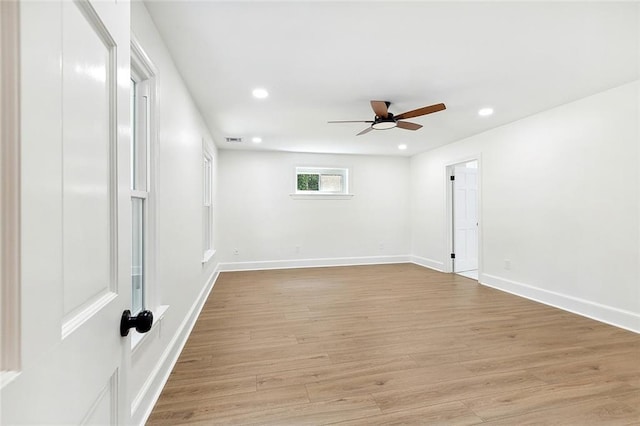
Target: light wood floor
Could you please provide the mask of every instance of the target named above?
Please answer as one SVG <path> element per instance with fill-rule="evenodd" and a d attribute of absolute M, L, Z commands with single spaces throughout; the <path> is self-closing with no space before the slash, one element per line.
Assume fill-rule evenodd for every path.
<path fill-rule="evenodd" d="M 149 425 L 206 424 L 236 424 L 315 425 L 336 423 L 353 425 L 424 424 L 468 425 L 475 424 L 506 425 L 547 424 L 580 425 L 640 425 L 640 335 L 482 286 L 467 278 L 436 272 L 410 264 L 222 273 L 149 420 Z"/>

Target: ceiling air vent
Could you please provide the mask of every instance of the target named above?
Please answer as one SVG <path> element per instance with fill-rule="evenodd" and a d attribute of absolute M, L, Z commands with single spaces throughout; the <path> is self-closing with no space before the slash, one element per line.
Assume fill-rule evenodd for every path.
<path fill-rule="evenodd" d="M 242 142 L 242 138 L 240 137 L 226 137 L 226 142 L 229 143 L 240 143 Z"/>

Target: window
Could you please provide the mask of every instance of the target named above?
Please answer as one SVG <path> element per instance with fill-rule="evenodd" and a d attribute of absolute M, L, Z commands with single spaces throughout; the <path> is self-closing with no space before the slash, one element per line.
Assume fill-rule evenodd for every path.
<path fill-rule="evenodd" d="M 344 195 L 349 194 L 348 181 L 348 169 L 344 168 L 331 168 L 309 167 L 296 167 L 296 194 L 307 194 Z"/>
<path fill-rule="evenodd" d="M 132 241 L 131 265 L 132 303 L 132 313 L 137 314 L 145 308 L 145 286 L 147 271 L 148 246 L 147 242 L 148 226 L 148 206 L 150 177 L 149 168 L 149 81 L 142 79 L 134 72 L 131 81 L 131 97 L 130 101 L 132 137 L 131 142 L 131 165 L 130 169 L 131 181 Z"/>
<path fill-rule="evenodd" d="M 131 41 L 131 90 L 130 98 L 131 142 L 130 148 L 131 228 L 131 273 L 132 303 L 131 310 L 134 315 L 145 309 L 154 310 L 154 323 L 160 316 L 154 285 L 155 273 L 155 173 L 154 152 L 155 130 L 155 99 L 156 71 L 152 63 L 133 35 Z M 139 340 L 134 332 L 132 345 Z"/>
<path fill-rule="evenodd" d="M 161 301 L 156 286 L 155 260 L 156 234 L 156 188 L 155 180 L 156 172 L 155 154 L 156 128 L 156 115 L 155 111 L 156 99 L 157 70 L 135 36 L 131 33 L 131 97 L 130 102 L 132 135 L 131 140 L 131 165 L 130 169 L 131 181 L 131 245 L 132 249 L 131 258 L 132 314 L 136 314 L 145 309 L 152 310 L 154 318 L 154 327 L 162 321 L 169 305 L 160 305 Z M 131 336 L 131 347 L 134 351 L 152 333 L 143 334 L 132 331 Z"/>
<path fill-rule="evenodd" d="M 203 226 L 203 231 L 202 233 L 203 239 L 202 243 L 203 247 L 203 258 L 202 262 L 205 263 L 215 254 L 213 239 L 213 158 L 208 148 L 205 140 L 203 138 L 203 210 L 202 214 Z"/>

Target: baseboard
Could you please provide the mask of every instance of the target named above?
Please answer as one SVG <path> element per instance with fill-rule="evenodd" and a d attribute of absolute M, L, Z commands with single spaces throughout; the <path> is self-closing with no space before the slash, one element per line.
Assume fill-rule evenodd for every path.
<path fill-rule="evenodd" d="M 220 263 L 219 268 L 220 272 L 261 270 L 321 267 L 346 266 L 383 264 L 396 263 L 406 263 L 410 262 L 410 255 L 393 255 L 391 256 L 378 256 L 356 257 L 334 258 L 300 259 L 269 261 L 239 262 Z"/>
<path fill-rule="evenodd" d="M 438 261 L 431 259 L 426 258 L 412 255 L 410 257 L 410 261 L 415 264 L 435 270 L 439 272 L 444 272 L 444 266 L 443 262 Z"/>
<path fill-rule="evenodd" d="M 193 304 L 180 326 L 142 387 L 132 404 L 132 424 L 143 425 L 146 423 L 168 379 L 171 372 L 177 361 L 213 287 L 221 271 L 218 264 Z"/>
<path fill-rule="evenodd" d="M 575 297 L 543 289 L 533 286 L 509 280 L 489 274 L 481 274 L 479 277 L 480 284 L 513 294 L 589 318 L 637 333 L 640 333 L 640 315 L 635 313 Z"/>

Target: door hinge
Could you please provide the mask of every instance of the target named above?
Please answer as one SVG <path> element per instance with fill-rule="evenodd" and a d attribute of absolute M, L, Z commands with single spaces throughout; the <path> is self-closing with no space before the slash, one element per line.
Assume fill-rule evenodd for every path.
<path fill-rule="evenodd" d="M 450 176 L 450 180 L 453 181 L 455 180 L 455 176 L 451 175 L 453 176 Z"/>
<path fill-rule="evenodd" d="M 455 253 L 451 253 L 451 259 L 455 259 Z"/>

